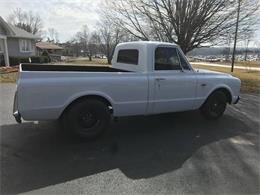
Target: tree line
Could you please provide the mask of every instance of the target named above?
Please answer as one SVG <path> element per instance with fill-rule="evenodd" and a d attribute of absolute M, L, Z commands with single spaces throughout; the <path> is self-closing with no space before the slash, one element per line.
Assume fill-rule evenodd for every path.
<path fill-rule="evenodd" d="M 90 31 L 85 24 L 80 31 L 76 33 L 71 40 L 63 44 L 66 52 L 77 56 L 81 55 L 88 56 L 91 61 L 92 56 L 98 54 L 104 54 L 110 64 L 115 46 L 121 42 L 139 40 L 147 40 L 164 41 L 178 44 L 185 54 L 195 48 L 205 46 L 220 45 L 218 44 L 227 45 L 229 49 L 232 42 L 233 43 L 237 11 L 237 4 L 240 3 L 239 16 L 239 25 L 238 38 L 246 42 L 247 47 L 255 31 L 259 26 L 259 0 L 110 0 L 102 3 L 100 13 L 100 19 L 94 31 Z M 10 19 L 11 23 L 34 34 L 41 32 L 42 26 L 42 19 L 37 15 L 33 15 L 32 12 L 27 12 L 17 9 L 11 14 Z M 48 32 L 42 33 L 48 40 L 57 43 L 58 42 L 58 33 L 53 29 L 48 29 Z"/>

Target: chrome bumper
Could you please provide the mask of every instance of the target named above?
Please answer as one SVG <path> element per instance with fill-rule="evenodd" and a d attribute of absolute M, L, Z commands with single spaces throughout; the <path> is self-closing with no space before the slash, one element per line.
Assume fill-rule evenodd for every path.
<path fill-rule="evenodd" d="M 22 122 L 20 113 L 17 111 L 16 110 L 13 114 L 14 117 L 17 123 L 21 123 Z"/>
<path fill-rule="evenodd" d="M 19 114 L 18 107 L 17 92 L 15 92 L 14 100 L 13 107 L 13 115 L 15 119 L 17 122 L 17 123 L 21 123 L 22 122 L 20 112 Z"/>
<path fill-rule="evenodd" d="M 240 96 L 238 96 L 234 103 L 235 104 L 237 104 L 239 102 L 240 98 Z"/>

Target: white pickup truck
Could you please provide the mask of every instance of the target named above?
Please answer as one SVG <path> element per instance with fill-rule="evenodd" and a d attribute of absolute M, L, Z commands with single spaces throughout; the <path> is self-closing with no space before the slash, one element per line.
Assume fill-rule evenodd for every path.
<path fill-rule="evenodd" d="M 175 112 L 199 109 L 204 116 L 209 119 L 217 119 L 224 113 L 227 103 L 234 104 L 238 102 L 241 82 L 239 79 L 227 74 L 205 70 L 194 70 L 179 47 L 174 44 L 159 42 L 130 42 L 119 44 L 115 50 L 112 62 L 112 67 L 92 66 L 47 65 L 27 64 L 21 64 L 14 104 L 14 116 L 17 122 L 21 122 L 21 118 L 31 121 L 53 120 L 60 119 L 66 128 L 83 137 L 88 138 L 94 138 L 101 134 L 109 124 L 112 117 L 117 117 L 135 115 L 149 115 L 162 113 Z"/>

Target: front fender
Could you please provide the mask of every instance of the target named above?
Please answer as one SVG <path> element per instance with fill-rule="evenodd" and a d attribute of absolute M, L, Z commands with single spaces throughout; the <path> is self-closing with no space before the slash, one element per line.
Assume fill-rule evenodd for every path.
<path fill-rule="evenodd" d="M 228 85 L 224 84 L 218 84 L 220 85 L 215 85 L 209 89 L 203 94 L 203 97 L 202 95 L 197 97 L 195 103 L 194 109 L 197 109 L 201 107 L 212 93 L 217 90 L 222 89 L 223 89 L 227 90 L 230 94 L 232 99 L 231 102 L 233 102 L 233 94 L 231 89 Z"/>
<path fill-rule="evenodd" d="M 213 87 L 207 94 L 206 99 L 215 91 L 221 89 L 226 89 L 230 94 L 233 100 L 233 94 L 232 90 L 228 85 L 224 84 L 220 84 L 218 85 Z"/>

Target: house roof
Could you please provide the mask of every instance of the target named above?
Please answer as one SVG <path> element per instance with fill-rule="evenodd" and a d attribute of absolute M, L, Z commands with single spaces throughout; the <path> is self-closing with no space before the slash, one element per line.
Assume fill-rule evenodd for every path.
<path fill-rule="evenodd" d="M 7 23 L 6 23 L 2 17 L 0 15 L 0 26 L 5 30 L 7 35 L 14 35 L 14 33 Z"/>
<path fill-rule="evenodd" d="M 62 50 L 63 48 L 57 45 L 47 42 L 38 42 L 37 44 L 36 42 L 36 47 L 42 49 L 51 49 L 58 50 Z"/>
<path fill-rule="evenodd" d="M 8 24 L 10 28 L 11 28 L 15 35 L 11 37 L 25 38 L 34 39 L 40 39 L 40 37 L 31 33 L 28 32 L 22 29 L 17 27 L 10 24 Z"/>
<path fill-rule="evenodd" d="M 0 15 L 0 25 L 6 30 L 8 38 L 9 37 L 25 38 L 32 39 L 40 39 L 40 37 L 31 33 L 28 32 L 22 29 L 7 23 L 8 22 L 5 22 L 3 18 Z"/>

